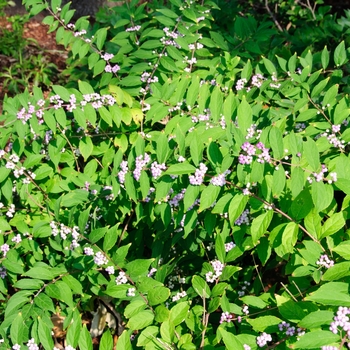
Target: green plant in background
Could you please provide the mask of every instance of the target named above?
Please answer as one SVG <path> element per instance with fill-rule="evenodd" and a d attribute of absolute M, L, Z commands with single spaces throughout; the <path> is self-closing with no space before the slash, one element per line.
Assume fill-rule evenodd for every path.
<path fill-rule="evenodd" d="M 17 59 L 21 56 L 24 48 L 27 44 L 27 40 L 23 38 L 24 25 L 29 19 L 29 15 L 27 14 L 25 15 L 15 15 L 6 17 L 8 22 L 11 23 L 11 29 L 1 28 L 0 33 L 0 54 L 11 56 Z M 4 11 L 7 6 L 13 6 L 15 5 L 12 1 L 2 0 L 0 2 L 0 16 L 5 18 L 5 13 Z"/>
<path fill-rule="evenodd" d="M 27 39 L 23 37 L 25 23 L 28 23 L 30 17 L 29 13 L 24 15 L 16 15 L 6 16 L 6 20 L 11 24 L 11 29 L 0 28 L 0 53 L 10 58 L 8 66 L 1 67 L 0 76 L 4 91 L 12 95 L 22 92 L 27 88 L 34 86 L 44 86 L 48 87 L 52 84 L 52 80 L 58 80 L 54 78 L 58 73 L 58 68 L 54 63 L 48 62 L 48 59 L 42 54 L 35 54 L 26 52 L 29 45 L 36 45 L 35 39 Z M 0 2 L 0 16 L 5 17 L 4 7 L 8 6 L 15 6 L 7 1 Z"/>
<path fill-rule="evenodd" d="M 348 51 L 345 41 L 338 43 L 334 50 L 305 51 L 299 56 L 279 49 L 283 54 L 270 59 L 249 44 L 252 37 L 259 36 L 259 51 L 270 47 L 262 31 L 278 33 L 270 22 L 256 26 L 244 37 L 247 22 L 235 19 L 235 30 L 230 36 L 215 20 L 214 11 L 220 11 L 215 3 L 173 0 L 163 6 L 140 5 L 134 0 L 112 10 L 113 29 L 108 27 L 106 19 L 91 28 L 85 18 L 70 24 L 73 12 L 57 0 L 52 2 L 51 15 L 44 20 L 56 32 L 57 40 L 71 50 L 70 68 L 73 78 L 66 86 L 55 85 L 47 100 L 39 88 L 5 100 L 0 132 L 1 250 L 0 291 L 4 309 L 0 315 L 0 349 L 41 348 L 51 350 L 65 339 L 65 348 L 93 349 L 92 338 L 98 338 L 100 349 L 289 349 L 344 349 L 350 341 L 348 333 L 350 260 L 348 223 L 349 217 L 350 179 L 348 145 L 350 141 L 347 73 Z M 27 9 L 34 15 L 48 6 L 39 0 L 26 0 Z M 58 320 L 63 322 L 61 333 L 51 333 Z M 239 39 L 250 57 L 240 57 Z M 85 315 L 90 315 L 89 329 L 85 323 Z"/>
<path fill-rule="evenodd" d="M 4 68 L 2 72 L 0 72 L 0 76 L 3 80 L 3 87 L 11 94 L 19 93 L 31 86 L 33 87 L 44 86 L 48 87 L 52 85 L 52 81 L 58 73 L 57 67 L 54 63 L 48 62 L 46 57 L 40 54 L 31 56 L 25 59 L 21 58 L 19 62 L 11 64 L 8 68 Z"/>

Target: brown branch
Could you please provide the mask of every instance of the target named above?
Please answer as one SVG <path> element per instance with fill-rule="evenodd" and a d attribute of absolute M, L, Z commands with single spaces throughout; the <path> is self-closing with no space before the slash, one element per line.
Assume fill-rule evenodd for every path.
<path fill-rule="evenodd" d="M 279 31 L 283 32 L 283 28 L 282 27 L 277 20 L 274 14 L 269 7 L 268 2 L 268 0 L 265 0 L 265 7 L 268 13 L 272 19 Z"/>

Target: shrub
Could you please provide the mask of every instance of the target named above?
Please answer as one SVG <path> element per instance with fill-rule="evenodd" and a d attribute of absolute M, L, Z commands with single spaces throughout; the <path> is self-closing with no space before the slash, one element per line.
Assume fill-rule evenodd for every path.
<path fill-rule="evenodd" d="M 134 0 L 114 9 L 113 28 L 95 25 L 92 29 L 84 17 L 71 25 L 72 11 L 52 0 L 52 14 L 45 19 L 82 68 L 80 77 L 77 66 L 70 69 L 77 74 L 67 87 L 53 85 L 53 93 L 46 100 L 39 88 L 5 100 L 0 140 L 1 156 L 0 180 L 2 216 L 0 220 L 2 257 L 0 292 L 4 301 L 0 331 L 3 341 L 0 348 L 36 348 L 36 343 L 49 350 L 63 337 L 67 348 L 93 349 L 92 337 L 100 337 L 99 349 L 255 349 L 259 347 L 282 349 L 342 349 L 348 341 L 349 287 L 350 264 L 348 229 L 350 181 L 347 79 L 347 50 L 343 41 L 333 51 L 307 52 L 303 56 L 277 57 L 274 62 L 264 56 L 253 62 L 232 54 L 230 44 L 212 21 L 211 11 L 218 8 L 212 1 L 194 2 L 171 1 L 166 6 L 153 7 Z M 37 0 L 26 0 L 33 15 L 48 6 Z M 85 318 L 91 319 L 88 330 Z"/>

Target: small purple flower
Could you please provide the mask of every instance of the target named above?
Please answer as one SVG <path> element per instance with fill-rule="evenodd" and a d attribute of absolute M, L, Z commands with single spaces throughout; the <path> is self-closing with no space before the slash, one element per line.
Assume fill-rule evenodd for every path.
<path fill-rule="evenodd" d="M 158 162 L 153 162 L 151 165 L 151 170 L 152 176 L 155 180 L 156 179 L 162 175 L 163 170 L 166 170 L 166 165 L 164 163 L 160 164 L 156 163 Z"/>
<path fill-rule="evenodd" d="M 326 254 L 322 254 L 324 255 L 321 255 L 319 259 L 316 263 L 317 265 L 322 266 L 328 268 L 332 267 L 333 265 L 334 267 L 334 261 L 329 259 L 329 258 Z"/>
<path fill-rule="evenodd" d="M 118 276 L 117 276 L 115 280 L 117 285 L 126 284 L 128 281 L 126 275 L 124 271 L 120 271 Z"/>
<path fill-rule="evenodd" d="M 211 179 L 210 183 L 215 186 L 221 186 L 221 187 L 225 185 L 226 183 L 226 175 L 230 174 L 231 171 L 230 170 L 226 170 L 225 172 L 216 176 Z"/>
<path fill-rule="evenodd" d="M 224 322 L 231 322 L 233 318 L 232 314 L 231 314 L 228 312 L 224 312 L 221 314 L 220 323 L 221 325 Z"/>
<path fill-rule="evenodd" d="M 125 180 L 125 176 L 128 170 L 128 165 L 127 161 L 122 161 L 120 165 L 121 169 L 118 173 L 118 178 L 120 183 L 123 184 L 124 184 Z"/>
<path fill-rule="evenodd" d="M 201 163 L 199 167 L 200 168 L 195 171 L 195 175 L 190 175 L 189 178 L 190 184 L 195 185 L 201 185 L 203 182 L 205 174 L 208 169 L 204 163 Z"/>
<path fill-rule="evenodd" d="M 268 343 L 266 342 L 272 341 L 272 339 L 271 335 L 264 332 L 259 336 L 257 337 L 256 342 L 257 340 L 257 344 L 259 347 L 263 347 Z"/>

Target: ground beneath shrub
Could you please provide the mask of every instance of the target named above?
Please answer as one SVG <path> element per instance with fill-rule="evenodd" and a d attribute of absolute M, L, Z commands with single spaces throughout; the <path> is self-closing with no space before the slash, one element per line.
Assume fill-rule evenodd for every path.
<path fill-rule="evenodd" d="M 44 17 L 42 14 L 31 19 L 24 26 L 24 32 L 23 37 L 28 39 L 28 44 L 25 48 L 23 54 L 23 61 L 31 57 L 40 55 L 42 62 L 56 64 L 57 69 L 51 83 L 55 83 L 55 79 L 58 79 L 58 74 L 66 68 L 65 62 L 67 57 L 67 53 L 62 45 L 57 45 L 55 38 L 55 33 L 48 33 L 48 26 L 43 24 L 41 22 Z M 17 65 L 19 61 L 12 57 L 0 54 L 0 72 L 6 72 L 6 70 Z M 2 113 L 2 105 L 5 95 L 12 96 L 13 92 L 9 91 L 7 86 L 4 85 L 5 78 L 0 76 L 0 113 Z M 4 29 L 11 30 L 12 26 L 7 17 L 0 17 L 0 28 Z M 25 87 L 30 91 L 32 90 L 32 83 L 29 81 L 29 86 Z M 46 86 L 40 86 L 47 92 L 51 89 Z M 0 41 L 1 39 L 1 29 L 0 31 Z"/>

